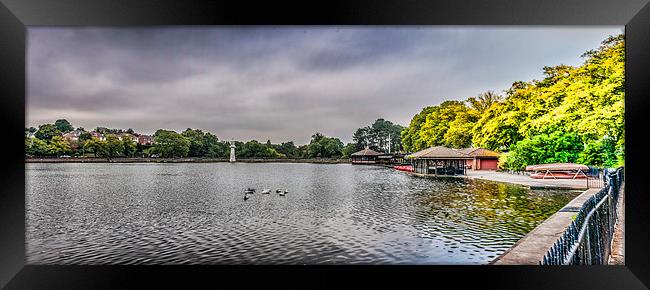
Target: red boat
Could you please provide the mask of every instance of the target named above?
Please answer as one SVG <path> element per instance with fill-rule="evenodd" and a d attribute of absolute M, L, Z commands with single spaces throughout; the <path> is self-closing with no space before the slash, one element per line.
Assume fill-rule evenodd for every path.
<path fill-rule="evenodd" d="M 559 172 L 555 171 L 553 172 L 540 172 L 532 173 L 529 177 L 536 179 L 584 179 L 588 177 L 582 173 L 578 172 Z"/>
<path fill-rule="evenodd" d="M 401 165 L 397 166 L 394 166 L 394 169 L 402 171 L 411 172 L 413 172 L 413 167 L 410 165 Z"/>
<path fill-rule="evenodd" d="M 525 168 L 535 172 L 530 175 L 531 178 L 538 179 L 583 179 L 588 177 L 584 172 L 590 169 L 587 166 L 573 163 L 552 163 L 554 164 L 532 165 Z"/>

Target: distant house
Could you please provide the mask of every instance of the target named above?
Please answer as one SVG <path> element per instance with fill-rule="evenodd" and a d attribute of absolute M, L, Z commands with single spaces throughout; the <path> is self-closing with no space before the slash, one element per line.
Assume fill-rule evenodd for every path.
<path fill-rule="evenodd" d="M 498 170 L 498 160 L 500 153 L 483 148 L 466 148 L 464 149 L 460 149 L 462 152 L 470 156 L 472 158 L 466 160 L 466 165 L 468 169 L 481 170 Z"/>
<path fill-rule="evenodd" d="M 137 135 L 137 140 L 136 142 L 141 145 L 150 145 L 154 143 L 154 139 L 153 136 L 145 135 L 139 135 L 138 137 Z"/>
<path fill-rule="evenodd" d="M 75 141 L 73 142 L 79 141 L 79 137 L 86 131 L 83 130 L 76 130 L 69 132 L 62 135 L 63 137 L 64 138 L 69 141 Z"/>
<path fill-rule="evenodd" d="M 90 133 L 91 137 L 93 137 L 103 141 L 107 140 L 106 139 L 104 135 L 100 133 L 95 131 L 91 131 Z"/>
<path fill-rule="evenodd" d="M 377 163 L 379 158 L 382 154 L 382 153 L 377 152 L 368 148 L 364 148 L 366 149 L 354 153 L 350 156 L 352 165 L 353 164 L 373 164 Z"/>
<path fill-rule="evenodd" d="M 130 133 L 121 132 L 114 135 L 120 140 L 124 140 L 122 139 L 127 138 L 136 143 L 139 143 L 139 135 L 135 133 L 132 134 Z"/>

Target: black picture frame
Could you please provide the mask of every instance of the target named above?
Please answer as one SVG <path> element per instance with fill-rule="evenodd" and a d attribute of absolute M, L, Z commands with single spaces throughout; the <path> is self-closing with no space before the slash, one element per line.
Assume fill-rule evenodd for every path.
<path fill-rule="evenodd" d="M 502 289 L 645 289 L 650 283 L 649 218 L 650 214 L 648 196 L 644 189 L 642 165 L 649 164 L 644 134 L 650 89 L 650 7 L 647 0 L 573 0 L 562 1 L 470 0 L 437 2 L 421 0 L 411 1 L 322 1 L 282 2 L 268 1 L 256 3 L 237 1 L 150 1 L 101 0 L 72 1 L 0 0 L 0 116 L 4 129 L 3 146 L 13 153 L 3 156 L 3 172 L 0 179 L 0 286 L 14 289 L 132 288 L 151 283 L 158 286 L 186 288 L 207 282 L 206 287 L 213 288 L 224 286 L 226 281 L 235 281 L 241 286 L 274 284 L 291 288 L 336 285 L 351 286 L 343 278 L 352 278 L 365 287 L 394 283 L 404 288 L 420 283 L 431 286 L 451 285 L 455 288 L 472 287 Z M 626 181 L 625 266 L 373 266 L 354 267 L 350 266 L 255 266 L 47 266 L 25 265 L 25 182 L 22 135 L 25 123 L 25 80 L 26 26 L 129 26 L 152 25 L 244 25 L 249 24 L 338 25 L 626 25 L 626 84 L 625 115 L 627 142 Z"/>

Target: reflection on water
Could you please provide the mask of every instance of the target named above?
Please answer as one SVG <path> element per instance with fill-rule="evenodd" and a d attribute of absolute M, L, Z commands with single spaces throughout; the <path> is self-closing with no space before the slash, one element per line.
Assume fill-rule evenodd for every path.
<path fill-rule="evenodd" d="M 514 185 L 457 178 L 424 179 L 383 167 L 334 164 L 247 163 L 187 163 L 183 164 L 26 164 L 27 212 L 27 263 L 32 264 L 359 264 L 487 264 L 579 193 L 575 191 L 530 190 Z M 259 190 L 247 200 L 243 200 L 243 190 L 249 186 Z M 289 194 L 281 198 L 274 189 L 287 189 Z M 259 193 L 264 188 L 273 189 L 269 195 Z"/>

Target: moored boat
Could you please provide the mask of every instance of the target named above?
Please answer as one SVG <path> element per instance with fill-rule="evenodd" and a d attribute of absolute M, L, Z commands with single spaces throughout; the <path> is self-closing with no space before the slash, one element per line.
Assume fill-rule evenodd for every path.
<path fill-rule="evenodd" d="M 534 173 L 530 174 L 530 177 L 536 179 L 583 179 L 589 177 L 584 173 L 589 170 L 589 167 L 584 165 L 572 163 L 554 163 L 550 164 L 532 165 L 526 167 L 526 171 L 534 171 Z"/>
<path fill-rule="evenodd" d="M 413 171 L 413 167 L 410 165 L 399 165 L 392 167 L 397 170 L 411 172 Z"/>
<path fill-rule="evenodd" d="M 560 172 L 556 171 L 552 172 L 551 171 L 549 172 L 540 172 L 532 173 L 529 177 L 536 179 L 583 179 L 587 178 L 587 176 L 583 174 L 576 172 Z"/>

